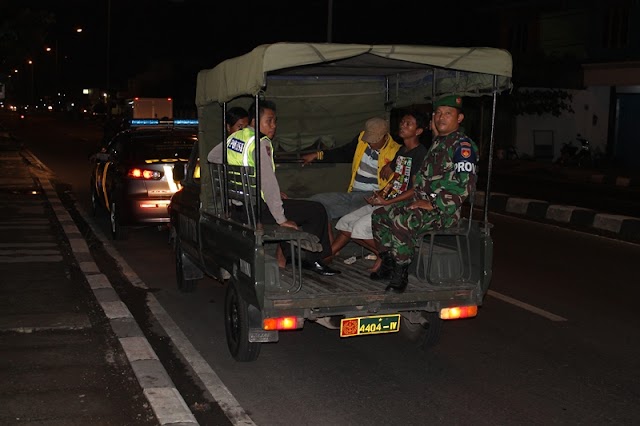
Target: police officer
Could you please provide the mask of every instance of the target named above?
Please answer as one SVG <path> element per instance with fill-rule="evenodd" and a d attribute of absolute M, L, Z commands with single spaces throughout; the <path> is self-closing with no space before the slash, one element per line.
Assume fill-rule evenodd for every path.
<path fill-rule="evenodd" d="M 260 148 L 261 162 L 259 171 L 261 179 L 262 196 L 267 207 L 263 212 L 262 223 L 276 223 L 281 226 L 298 229 L 299 225 L 306 232 L 317 236 L 323 249 L 321 253 L 314 253 L 306 252 L 302 264 L 304 268 L 325 276 L 339 274 L 340 272 L 323 263 L 321 259 L 330 255 L 331 251 L 328 229 L 328 220 L 325 209 L 319 203 L 307 200 L 295 199 L 289 199 L 281 191 L 275 173 L 275 165 L 273 157 L 273 149 L 271 141 L 275 135 L 277 124 L 275 103 L 266 99 L 259 104 L 259 115 L 258 120 L 260 132 L 260 139 L 256 141 L 256 131 L 255 104 L 249 108 L 249 126 L 237 131 L 229 136 L 225 144 L 219 144 L 208 154 L 208 160 L 213 163 L 220 163 L 222 159 L 222 146 L 226 147 L 228 164 L 255 167 L 255 150 Z"/>
<path fill-rule="evenodd" d="M 460 218 L 460 207 L 477 183 L 477 173 L 478 149 L 474 142 L 460 130 L 460 124 L 464 118 L 462 111 L 462 99 L 458 96 L 445 96 L 435 102 L 432 120 L 432 129 L 435 137 L 414 183 L 415 194 L 412 200 L 376 209 L 372 215 L 372 224 L 374 239 L 382 260 L 382 265 L 378 273 L 379 278 L 390 280 L 386 292 L 403 293 L 408 283 L 408 269 L 415 251 L 416 239 L 429 230 L 446 228 L 457 224 Z"/>

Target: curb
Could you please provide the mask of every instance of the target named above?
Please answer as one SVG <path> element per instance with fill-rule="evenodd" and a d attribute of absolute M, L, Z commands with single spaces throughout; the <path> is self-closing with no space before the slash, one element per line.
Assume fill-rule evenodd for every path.
<path fill-rule="evenodd" d="M 617 176 L 601 174 L 595 174 L 590 176 L 589 182 L 593 183 L 613 185 L 623 187 L 636 187 L 640 186 L 640 177 L 631 177 Z"/>
<path fill-rule="evenodd" d="M 498 193 L 492 193 L 489 200 L 491 211 L 528 217 L 533 219 L 549 221 L 561 225 L 568 225 L 587 232 L 596 233 L 600 232 L 616 236 L 621 239 L 633 242 L 640 243 L 640 218 L 628 216 L 602 213 L 589 209 L 575 206 L 550 204 L 546 201 L 534 199 L 512 197 L 508 194 Z M 484 208 L 485 200 L 485 191 L 477 191 L 474 205 Z"/>
<path fill-rule="evenodd" d="M 72 249 L 72 254 L 78 263 L 96 299 L 109 321 L 111 327 L 119 341 L 148 402 L 161 425 L 173 424 L 198 425 L 197 421 L 180 394 L 129 310 L 119 297 L 106 276 L 100 272 L 90 253 L 89 247 L 66 209 L 63 205 L 50 181 L 46 178 L 39 181 L 41 187 L 65 233 Z M 30 152 L 28 161 L 36 157 Z"/>

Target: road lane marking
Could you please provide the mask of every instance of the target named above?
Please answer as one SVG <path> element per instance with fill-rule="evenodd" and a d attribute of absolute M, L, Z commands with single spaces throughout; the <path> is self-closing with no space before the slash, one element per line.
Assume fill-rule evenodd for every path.
<path fill-rule="evenodd" d="M 4 250 L 0 249 L 0 256 L 23 255 L 37 255 L 35 256 L 44 255 L 56 255 L 60 254 L 60 251 L 55 249 L 51 250 L 45 249 L 24 249 Z"/>
<path fill-rule="evenodd" d="M 51 247 L 55 247 L 58 245 L 55 243 L 50 243 L 44 242 L 42 243 L 0 243 L 0 248 L 36 248 Z"/>
<path fill-rule="evenodd" d="M 56 256 L 52 255 L 50 256 L 37 256 L 15 257 L 0 257 L 0 263 L 28 263 L 35 262 L 33 263 L 42 262 L 60 262 L 63 260 L 62 256 Z"/>
<path fill-rule="evenodd" d="M 492 290 L 488 290 L 487 294 L 505 302 L 509 303 L 526 310 L 546 318 L 552 321 L 557 322 L 567 321 L 567 319 L 531 305 L 513 298 L 494 291 Z"/>
<path fill-rule="evenodd" d="M 173 344 L 190 366 L 194 373 L 201 381 L 208 392 L 234 426 L 256 426 L 253 421 L 213 369 L 197 350 L 153 294 L 147 293 L 147 305 L 150 311 L 171 340 Z M 78 211 L 97 237 L 103 244 L 103 248 L 116 262 L 124 275 L 134 287 L 149 289 L 146 284 L 128 264 L 109 240 L 88 216 L 81 206 L 76 206 Z"/>
<path fill-rule="evenodd" d="M 120 343 L 144 395 L 157 419 L 161 425 L 172 424 L 197 425 L 198 422 L 181 395 L 174 386 L 164 366 L 158 360 L 156 365 L 149 365 L 146 360 L 138 361 L 129 359 L 131 354 L 126 351 L 121 339 L 119 339 Z M 117 333 L 114 323 L 119 320 L 130 320 L 138 326 L 127 307 L 116 294 L 117 301 L 105 301 L 101 299 L 98 293 L 94 290 L 95 299 L 100 305 L 105 315 L 109 320 L 112 330 Z M 63 228 L 72 247 L 72 254 L 77 262 L 79 254 L 85 254 L 84 247 L 89 252 L 85 239 L 75 239 L 68 234 L 69 228 Z M 41 182 L 42 187 L 49 190 L 44 191 L 45 196 L 51 205 L 62 205 L 50 181 L 45 177 Z M 96 263 L 92 261 L 78 262 L 88 282 L 91 274 L 96 274 L 100 272 Z M 67 222 L 74 223 L 66 209 L 55 207 L 53 209 L 60 224 Z M 5 258 L 0 257 L 0 263 L 6 262 Z M 32 259 L 34 256 L 20 258 L 23 259 Z M 39 258 L 55 257 L 53 256 L 41 256 Z M 164 383 L 165 387 L 158 385 Z M 63 256 L 58 256 L 61 261 Z"/>

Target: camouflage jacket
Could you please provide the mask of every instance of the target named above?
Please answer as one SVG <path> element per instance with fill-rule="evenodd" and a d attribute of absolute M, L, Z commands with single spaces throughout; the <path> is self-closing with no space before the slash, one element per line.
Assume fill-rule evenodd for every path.
<path fill-rule="evenodd" d="M 462 132 L 456 131 L 448 135 L 436 137 L 427 154 L 424 162 L 416 177 L 414 188 L 416 197 L 420 199 L 428 199 L 437 211 L 441 214 L 444 226 L 451 226 L 459 221 L 460 213 L 460 207 L 475 187 L 477 178 L 478 149 L 474 142 Z"/>

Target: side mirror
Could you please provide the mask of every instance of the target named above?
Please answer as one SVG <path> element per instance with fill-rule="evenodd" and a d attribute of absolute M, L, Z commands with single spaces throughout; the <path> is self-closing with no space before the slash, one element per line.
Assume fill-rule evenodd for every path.
<path fill-rule="evenodd" d="M 173 177 L 174 181 L 178 181 L 179 182 L 184 180 L 185 176 L 185 167 L 183 164 L 179 163 L 174 166 L 173 171 Z"/>

